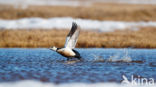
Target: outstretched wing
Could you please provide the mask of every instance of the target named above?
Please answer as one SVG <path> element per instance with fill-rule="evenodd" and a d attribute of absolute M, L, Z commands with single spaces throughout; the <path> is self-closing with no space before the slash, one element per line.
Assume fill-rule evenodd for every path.
<path fill-rule="evenodd" d="M 76 45 L 80 31 L 80 27 L 74 22 L 72 23 L 72 27 L 66 38 L 65 47 L 67 47 L 71 49 L 74 49 Z"/>

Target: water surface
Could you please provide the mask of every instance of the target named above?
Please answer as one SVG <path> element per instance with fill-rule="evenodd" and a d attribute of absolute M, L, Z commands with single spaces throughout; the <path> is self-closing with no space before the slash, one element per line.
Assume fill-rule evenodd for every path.
<path fill-rule="evenodd" d="M 102 49 L 98 48 L 98 49 L 94 48 L 86 49 L 77 49 L 75 50 L 79 51 L 84 60 L 82 61 L 66 61 L 66 58 L 60 55 L 55 52 L 45 48 L 32 49 L 16 48 L 1 48 L 0 51 L 0 82 L 6 82 L 24 80 L 36 80 L 44 82 L 61 83 L 67 83 L 80 82 L 87 83 L 108 82 L 115 82 L 119 83 L 123 80 L 122 76 L 125 75 L 130 81 L 132 74 L 136 77 L 141 76 L 139 77 L 146 78 L 154 78 L 156 81 L 156 49 Z"/>

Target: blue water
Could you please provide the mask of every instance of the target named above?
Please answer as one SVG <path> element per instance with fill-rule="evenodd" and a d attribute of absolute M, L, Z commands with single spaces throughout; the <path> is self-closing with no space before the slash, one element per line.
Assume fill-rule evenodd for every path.
<path fill-rule="evenodd" d="M 156 49 L 102 49 L 98 48 L 98 49 L 94 48 L 90 49 L 76 49 L 81 55 L 82 56 L 84 60 L 82 61 L 70 60 L 72 61 L 66 61 L 66 58 L 60 55 L 55 52 L 45 48 L 34 49 L 14 48 L 1 48 L 0 51 L 0 82 L 16 81 L 23 80 L 37 80 L 45 82 L 61 83 L 82 82 L 88 83 L 105 82 L 115 82 L 119 83 L 123 80 L 122 75 L 125 75 L 129 80 L 133 74 L 135 77 L 139 76 L 145 78 L 154 78 L 156 81 Z M 131 59 L 132 60 L 126 61 L 120 60 L 123 59 L 127 57 Z M 112 61 L 109 60 L 111 59 Z"/>

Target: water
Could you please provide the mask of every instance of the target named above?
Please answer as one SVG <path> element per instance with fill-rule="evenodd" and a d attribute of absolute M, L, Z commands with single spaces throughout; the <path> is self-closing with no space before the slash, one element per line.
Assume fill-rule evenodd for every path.
<path fill-rule="evenodd" d="M 0 51 L 0 82 L 8 82 L 26 80 L 35 80 L 45 82 L 49 82 L 58 84 L 67 83 L 98 83 L 105 82 L 103 83 L 112 82 L 119 83 L 123 80 L 122 75 L 126 76 L 130 81 L 132 75 L 135 77 L 145 78 L 150 79 L 148 78 L 152 78 L 156 80 L 156 49 L 102 49 L 98 48 L 82 49 L 77 49 L 75 50 L 79 51 L 84 60 L 82 61 L 66 61 L 66 58 L 60 55 L 55 52 L 45 48 L 32 49 L 14 48 L 1 48 Z"/>

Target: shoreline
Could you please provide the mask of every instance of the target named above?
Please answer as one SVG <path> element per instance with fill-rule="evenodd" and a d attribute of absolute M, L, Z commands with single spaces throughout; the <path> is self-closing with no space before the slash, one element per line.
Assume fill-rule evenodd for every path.
<path fill-rule="evenodd" d="M 119 21 L 156 21 L 156 13 L 155 8 L 156 10 L 156 5 L 146 5 L 120 4 L 102 3 L 96 3 L 90 6 L 79 6 L 75 7 L 69 6 L 29 6 L 28 8 L 24 9 L 20 8 L 16 8 L 10 5 L 1 5 L 0 8 L 0 19 L 17 19 L 29 17 L 39 17 L 44 18 L 61 17 L 65 17 L 80 18 L 84 19 L 101 20 Z"/>
<path fill-rule="evenodd" d="M 76 48 L 156 48 L 156 36 L 155 38 L 156 32 L 156 28 L 148 27 L 146 28 L 141 28 L 141 29 L 137 31 L 125 30 L 117 30 L 113 32 L 104 32 L 86 31 L 81 31 Z M 48 48 L 52 46 L 61 47 L 63 47 L 65 42 L 66 36 L 68 34 L 69 30 L 61 29 L 54 29 L 46 30 L 41 29 L 33 30 L 29 30 L 25 29 L 21 30 L 16 29 L 18 30 L 0 30 L 0 37 L 3 39 L 0 39 L 0 48 L 23 48 Z"/>

